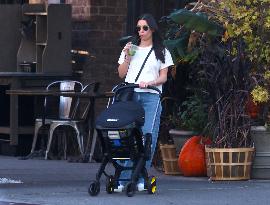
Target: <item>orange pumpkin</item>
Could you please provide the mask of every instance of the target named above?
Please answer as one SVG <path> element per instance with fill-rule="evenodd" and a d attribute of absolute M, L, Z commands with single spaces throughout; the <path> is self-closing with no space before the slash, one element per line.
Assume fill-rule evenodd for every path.
<path fill-rule="evenodd" d="M 184 146 L 183 146 L 179 155 L 178 162 L 179 167 L 181 171 L 182 171 L 184 176 L 206 176 L 207 172 L 205 160 L 205 144 L 210 144 L 210 140 L 207 138 L 200 136 L 193 136 L 185 142 Z"/>

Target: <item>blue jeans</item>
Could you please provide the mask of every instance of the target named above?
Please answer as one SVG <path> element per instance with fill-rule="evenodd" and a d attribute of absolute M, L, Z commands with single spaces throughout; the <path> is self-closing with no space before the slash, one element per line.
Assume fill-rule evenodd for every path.
<path fill-rule="evenodd" d="M 146 161 L 146 167 L 148 170 L 151 166 L 152 160 L 155 150 L 157 142 L 159 129 L 160 121 L 160 117 L 162 109 L 159 95 L 157 94 L 145 92 L 135 92 L 133 97 L 133 101 L 138 102 L 142 105 L 145 111 L 145 122 L 141 129 L 144 135 L 147 133 L 151 133 L 152 135 L 151 156 L 150 160 Z M 124 179 L 129 178 L 130 178 L 131 174 L 131 170 L 126 170 L 128 171 L 122 171 L 120 178 Z M 128 167 L 132 166 L 132 162 L 129 160 L 124 163 L 124 167 L 130 166 Z M 139 178 L 139 182 L 143 182 L 143 178 Z"/>

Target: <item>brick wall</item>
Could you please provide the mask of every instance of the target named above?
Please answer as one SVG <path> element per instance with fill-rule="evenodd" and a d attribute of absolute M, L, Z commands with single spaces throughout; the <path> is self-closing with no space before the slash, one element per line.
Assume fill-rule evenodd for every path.
<path fill-rule="evenodd" d="M 119 82 L 120 82 L 117 72 L 117 62 L 121 49 L 117 42 L 119 38 L 124 35 L 127 9 L 127 0 L 68 0 L 68 2 L 72 4 L 73 12 L 72 10 L 73 22 L 72 43 L 73 48 L 84 49 L 90 52 L 91 57 L 87 59 L 86 63 L 84 65 L 82 79 L 84 82 L 99 81 L 101 82 L 101 90 L 106 91 L 111 90 L 112 86 Z M 97 111 L 98 112 L 103 109 L 106 104 L 107 100 L 98 100 Z"/>
<path fill-rule="evenodd" d="M 72 4 L 72 13 L 73 19 L 78 20 L 89 20 L 90 16 L 90 10 L 91 4 L 90 6 L 91 0 L 66 0 L 67 5 L 68 4 Z"/>

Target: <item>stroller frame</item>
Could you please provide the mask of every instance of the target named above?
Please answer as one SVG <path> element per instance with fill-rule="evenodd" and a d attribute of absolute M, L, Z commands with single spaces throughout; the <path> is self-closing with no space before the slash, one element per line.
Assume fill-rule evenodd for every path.
<path fill-rule="evenodd" d="M 150 195 L 156 192 L 156 178 L 153 176 L 149 176 L 146 167 L 145 167 L 147 159 L 148 161 L 151 157 L 151 146 L 152 136 L 149 132 L 143 136 L 142 132 L 139 126 L 134 123 L 127 125 L 119 128 L 112 128 L 96 127 L 98 135 L 101 140 L 101 145 L 103 153 L 102 161 L 100 166 L 96 175 L 96 179 L 90 182 L 90 185 L 88 189 L 88 193 L 92 196 L 98 195 L 100 191 L 100 179 L 103 173 L 106 177 L 106 192 L 110 194 L 114 193 L 114 189 L 118 187 L 120 181 L 126 181 L 128 182 L 125 186 L 126 195 L 130 197 L 134 195 L 137 188 L 137 184 L 139 177 L 144 177 L 144 187 Z M 122 83 L 120 88 L 116 86 L 113 90 L 116 96 L 119 91 L 124 89 L 133 88 L 138 88 L 139 86 L 135 84 L 124 85 L 124 87 Z M 113 175 L 109 175 L 105 170 L 108 163 L 112 163 L 115 170 Z M 132 171 L 131 178 L 125 179 L 120 178 L 121 172 L 128 170 Z M 126 160 L 130 160 L 132 162 L 132 166 L 127 167 L 120 164 L 122 162 Z M 156 87 L 150 86 L 147 88 L 153 89 L 161 93 Z M 114 99 L 112 102 L 114 103 Z"/>

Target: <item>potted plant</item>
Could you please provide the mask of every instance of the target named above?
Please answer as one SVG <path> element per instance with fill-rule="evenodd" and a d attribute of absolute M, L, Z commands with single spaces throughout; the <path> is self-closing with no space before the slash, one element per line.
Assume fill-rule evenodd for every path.
<path fill-rule="evenodd" d="M 221 18 L 226 25 L 227 31 L 227 36 L 230 38 L 234 38 L 241 37 L 245 45 L 245 53 L 250 62 L 252 69 L 252 78 L 256 81 L 253 84 L 250 92 L 254 103 L 264 108 L 261 112 L 259 123 L 255 123 L 256 126 L 252 126 L 251 137 L 256 149 L 252 171 L 252 178 L 270 178 L 269 170 L 270 158 L 269 154 L 270 140 L 270 133 L 267 125 L 269 120 L 268 116 L 269 104 L 269 84 L 270 74 L 269 70 L 270 62 L 270 51 L 269 42 L 270 14 L 267 9 L 270 5 L 270 1 L 238 1 L 226 0 L 218 4 L 214 4 L 215 8 L 220 8 L 220 17 L 224 17 L 226 18 Z M 258 126 L 264 124 L 267 126 Z"/>
<path fill-rule="evenodd" d="M 178 85 L 179 89 L 174 90 L 169 97 L 165 96 L 165 100 L 170 102 L 174 101 L 176 106 L 171 107 L 173 111 L 167 118 L 165 124 L 170 126 L 169 132 L 170 140 L 171 142 L 171 138 L 176 146 L 177 158 L 183 144 L 194 134 L 201 133 L 207 121 L 207 108 L 198 95 L 193 89 L 187 89 L 182 85 L 179 86 L 179 82 L 188 81 L 192 81 L 191 79 L 187 79 L 191 64 L 198 57 L 198 49 L 194 46 L 198 37 L 199 37 L 196 32 L 192 32 L 194 29 L 201 32 L 206 32 L 216 36 L 220 31 L 220 26 L 205 19 L 205 15 L 197 15 L 185 9 L 181 9 L 168 16 L 161 19 L 166 29 L 165 39 L 164 43 L 169 49 L 176 65 L 172 71 L 172 75 L 174 80 L 174 84 Z M 161 123 L 161 132 L 165 130 Z M 185 85 L 192 87 L 190 83 L 188 82 Z M 201 24 L 205 25 L 202 28 Z M 179 24 L 183 23 L 185 26 Z M 187 22 L 181 22 L 183 20 Z"/>
<path fill-rule="evenodd" d="M 176 166 L 180 167 L 179 164 L 179 155 L 181 150 L 183 146 L 188 140 L 188 139 L 197 134 L 201 134 L 206 125 L 207 121 L 207 109 L 206 105 L 202 103 L 202 101 L 199 96 L 194 94 L 193 96 L 188 97 L 188 99 L 181 103 L 175 98 L 170 97 L 166 97 L 162 99 L 164 109 L 168 116 L 163 116 L 161 126 L 161 131 L 163 134 L 165 130 L 165 137 L 169 131 L 169 140 L 164 142 L 163 138 L 160 139 L 161 142 L 160 147 L 164 165 L 165 169 L 165 173 L 171 172 L 166 169 L 169 160 L 174 165 L 170 167 L 176 167 L 175 169 L 178 170 L 177 167 Z M 179 171 L 183 171 L 184 175 L 188 176 L 184 169 Z M 168 113 L 168 106 L 171 112 Z M 199 173 L 194 170 L 193 174 L 194 173 Z M 198 146 L 193 146 L 191 147 L 195 148 Z M 172 142 L 169 145 L 168 142 Z"/>
<path fill-rule="evenodd" d="M 208 130 L 212 137 L 212 141 L 211 148 L 206 148 L 206 153 L 208 157 L 211 179 L 218 180 L 232 180 L 249 179 L 252 159 L 254 149 L 252 146 L 250 131 L 250 118 L 246 113 L 245 107 L 251 86 L 250 74 L 252 66 L 246 53 L 244 40 L 238 36 L 228 37 L 228 28 L 223 25 L 219 15 L 221 11 L 217 5 L 206 5 L 199 1 L 191 10 L 180 10 L 171 14 L 169 18 L 179 25 L 180 30 L 176 32 L 175 39 L 168 39 L 167 45 L 171 49 L 177 62 L 182 62 L 187 59 L 190 64 L 192 78 L 199 86 L 196 88 L 203 93 L 204 101 L 209 105 Z M 190 34 L 196 33 L 195 37 Z M 188 44 L 184 42 L 188 39 Z M 185 48 L 182 50 L 177 47 Z M 184 34 L 183 30 L 187 31 Z"/>
<path fill-rule="evenodd" d="M 174 88 L 174 92 L 169 92 L 170 96 L 166 98 L 175 99 L 177 108 L 170 116 L 169 121 L 172 126 L 169 132 L 170 135 L 177 147 L 177 153 L 179 153 L 185 141 L 195 134 L 201 134 L 207 122 L 207 107 L 201 99 L 200 95 L 197 91 L 193 89 L 196 84 L 196 81 L 188 76 L 192 70 L 193 63 L 198 57 L 200 50 L 196 45 L 198 39 L 203 32 L 207 33 L 212 36 L 221 35 L 222 27 L 215 23 L 208 20 L 206 15 L 202 13 L 195 14 L 192 10 L 198 6 L 196 5 L 190 9 L 180 9 L 173 12 L 169 15 L 161 18 L 161 22 L 163 25 L 165 38 L 164 43 L 171 53 L 175 64 L 175 66 L 172 72 L 172 76 L 174 80 L 174 84 L 178 88 Z M 190 7 L 189 4 L 185 7 Z"/>
<path fill-rule="evenodd" d="M 203 103 L 201 98 L 196 94 L 190 96 L 179 105 L 177 112 L 172 115 L 171 118 L 172 124 L 176 126 L 169 130 L 169 133 L 173 140 L 175 145 L 176 145 L 177 154 L 179 154 L 185 142 L 191 137 L 195 135 L 201 135 L 203 132 L 207 124 L 207 105 Z"/>
<path fill-rule="evenodd" d="M 213 142 L 212 146 L 206 148 L 206 153 L 210 170 L 210 177 L 214 180 L 241 180 L 250 178 L 254 149 L 250 132 L 250 118 L 246 113 L 246 105 L 248 96 L 252 85 L 250 75 L 252 67 L 247 54 L 244 40 L 239 36 L 223 36 L 223 41 L 207 41 L 207 38 L 202 44 L 202 50 L 198 67 L 200 71 L 200 76 L 202 87 L 211 100 L 211 111 L 209 116 L 213 138 Z M 220 14 L 218 10 L 215 14 Z"/>
<path fill-rule="evenodd" d="M 249 71 L 249 67 L 245 62 L 245 58 L 242 57 L 243 53 L 241 49 L 241 40 L 237 41 L 233 41 L 224 43 L 218 47 L 215 47 L 218 45 L 213 45 L 214 47 L 207 45 L 201 54 L 200 63 L 198 66 L 201 72 L 201 83 L 204 84 L 203 90 L 208 93 L 207 97 L 210 99 L 211 105 L 209 116 L 210 128 L 213 139 L 213 143 L 211 148 L 206 148 L 206 152 L 211 170 L 211 179 L 218 180 L 234 180 L 249 179 L 250 177 L 251 164 L 254 150 L 251 139 L 250 132 L 250 118 L 246 113 L 245 107 L 250 88 Z M 238 43 L 237 52 L 234 54 L 232 44 L 236 42 Z M 218 158 L 214 156 L 219 156 Z"/>

